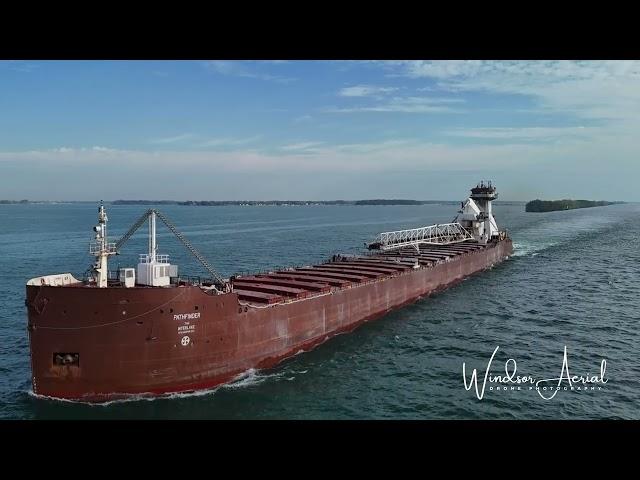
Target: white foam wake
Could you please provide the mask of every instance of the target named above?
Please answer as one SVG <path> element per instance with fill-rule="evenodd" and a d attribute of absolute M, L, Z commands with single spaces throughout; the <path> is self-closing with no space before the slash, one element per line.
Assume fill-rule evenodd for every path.
<path fill-rule="evenodd" d="M 513 247 L 514 247 L 512 257 L 530 256 L 536 256 L 539 252 L 549 248 L 558 244 L 558 242 L 549 241 L 547 242 L 539 242 L 533 243 L 524 241 L 526 242 L 514 242 Z"/>
<path fill-rule="evenodd" d="M 266 379 L 282 377 L 286 372 L 281 372 L 269 374 L 263 374 L 255 369 L 250 369 L 234 377 L 229 383 L 206 389 L 201 389 L 189 391 L 160 394 L 147 393 L 133 394 L 120 394 L 121 398 L 102 401 L 95 401 L 91 402 L 87 401 L 54 397 L 44 395 L 36 394 L 31 389 L 26 392 L 28 395 L 41 400 L 46 400 L 64 403 L 81 404 L 88 405 L 94 407 L 104 407 L 112 405 L 133 402 L 166 400 L 199 397 L 203 396 L 212 395 L 220 389 L 233 389 L 249 387 L 263 383 Z"/>

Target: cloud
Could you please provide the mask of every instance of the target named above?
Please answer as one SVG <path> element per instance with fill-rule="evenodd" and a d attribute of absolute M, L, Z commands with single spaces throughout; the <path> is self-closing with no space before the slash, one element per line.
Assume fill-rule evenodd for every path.
<path fill-rule="evenodd" d="M 298 123 L 303 123 L 311 121 L 314 118 L 310 115 L 303 115 L 293 119 L 293 123 L 300 124 Z"/>
<path fill-rule="evenodd" d="M 296 152 L 304 151 L 308 152 L 313 151 L 317 151 L 316 147 L 323 145 L 323 142 L 313 141 L 307 142 L 302 142 L 285 145 L 279 148 L 284 151 L 298 151 Z"/>
<path fill-rule="evenodd" d="M 159 150 L 155 151 L 121 150 L 105 147 L 63 147 L 55 149 L 0 153 L 0 170 L 7 173 L 0 177 L 0 186 L 9 192 L 28 172 L 39 171 L 46 175 L 47 183 L 38 185 L 37 192 L 41 199 L 56 194 L 57 185 L 65 185 L 66 198 L 90 197 L 85 188 L 69 182 L 69 178 L 82 178 L 98 171 L 121 180 L 117 182 L 127 195 L 140 198 L 157 195 L 154 185 L 183 184 L 184 188 L 158 191 L 173 198 L 211 198 L 212 191 L 204 187 L 207 181 L 226 189 L 230 181 L 238 187 L 223 195 L 239 198 L 248 194 L 276 198 L 288 181 L 296 183 L 302 199 L 305 191 L 329 189 L 338 198 L 346 191 L 369 191 L 364 185 L 383 181 L 400 174 L 424 182 L 423 189 L 398 184 L 393 192 L 412 188 L 415 198 L 447 198 L 446 191 L 436 179 L 468 179 L 491 178 L 510 186 L 511 198 L 520 198 L 519 188 L 524 185 L 553 196 L 567 195 L 569 183 L 576 195 L 594 195 L 606 199 L 638 199 L 635 181 L 640 148 L 634 131 L 625 136 L 592 138 L 567 136 L 559 142 L 530 141 L 522 142 L 517 138 L 500 138 L 501 142 L 448 144 L 412 138 L 355 143 L 330 144 L 313 141 L 286 143 L 279 149 L 252 149 L 245 145 L 223 150 Z M 515 136 L 511 131 L 487 130 L 490 135 Z M 146 186 L 126 182 L 144 175 Z M 15 197 L 25 198 L 24 186 L 12 193 Z M 525 129 L 524 135 L 536 135 Z M 265 188 L 256 193 L 258 184 Z M 123 181 L 122 172 L 128 172 Z"/>
<path fill-rule="evenodd" d="M 259 70 L 249 68 L 246 62 L 238 61 L 208 61 L 204 63 L 204 67 L 221 75 L 235 76 L 247 78 L 252 78 L 286 84 L 297 80 L 296 78 L 286 77 L 278 75 L 274 75 L 258 71 Z M 263 64 L 277 64 L 282 62 L 269 61 L 271 62 L 263 62 Z M 259 65 L 259 61 L 253 63 Z"/>
<path fill-rule="evenodd" d="M 560 138 L 577 137 L 588 138 L 592 136 L 601 129 L 593 127 L 587 127 L 580 126 L 576 127 L 521 127 L 519 128 L 511 127 L 464 128 L 445 131 L 445 135 L 478 139 L 499 140 L 513 140 L 511 139 L 533 140 L 556 139 Z"/>
<path fill-rule="evenodd" d="M 150 143 L 157 144 L 169 144 L 181 142 L 194 138 L 195 135 L 191 133 L 186 133 L 181 135 L 159 138 L 157 138 L 150 141 Z"/>
<path fill-rule="evenodd" d="M 17 60 L 5 60 L 0 62 L 0 68 L 4 68 L 10 70 L 18 72 L 29 73 L 33 71 L 39 67 L 39 65 L 35 63 Z"/>
<path fill-rule="evenodd" d="M 215 138 L 207 140 L 202 142 L 197 145 L 199 147 L 222 147 L 239 146 L 248 144 L 253 143 L 261 139 L 263 135 L 257 135 L 252 137 L 244 138 Z"/>
<path fill-rule="evenodd" d="M 338 94 L 339 96 L 350 97 L 361 97 L 372 96 L 376 95 L 385 94 L 398 90 L 398 88 L 390 87 L 380 87 L 368 85 L 357 85 L 355 86 L 347 87 L 340 90 Z"/>
<path fill-rule="evenodd" d="M 456 98 L 409 96 L 411 97 L 394 97 L 386 101 L 376 104 L 341 108 L 333 107 L 323 110 L 329 113 L 346 113 L 369 112 L 417 113 L 463 113 L 464 110 L 450 106 L 454 104 L 462 103 L 464 100 Z"/>
<path fill-rule="evenodd" d="M 527 187 L 532 194 L 560 198 L 564 195 L 587 195 L 591 198 L 637 200 L 636 177 L 640 146 L 633 135 L 621 144 L 619 138 L 587 143 L 583 141 L 519 143 L 507 140 L 501 143 L 454 145 L 409 139 L 378 142 L 307 146 L 307 150 L 260 151 L 243 148 L 227 151 L 167 150 L 157 151 L 118 150 L 106 147 L 63 147 L 55 149 L 0 153 L 0 185 L 10 198 L 60 198 L 69 199 L 90 198 L 167 198 L 187 199 L 192 198 L 279 198 L 283 191 L 295 191 L 298 198 L 303 199 L 312 191 L 319 198 L 344 198 L 344 194 L 373 198 L 378 184 L 386 184 L 392 197 L 404 192 L 414 198 L 452 198 L 447 186 L 461 181 L 474 182 L 481 178 L 491 178 L 503 185 L 504 199 L 530 199 L 520 190 Z M 88 185 L 78 180 L 99 171 L 108 182 Z M 39 171 L 48 181 L 23 183 L 32 171 Z M 286 145 L 304 147 L 312 141 Z M 142 174 L 145 179 L 144 186 L 138 181 Z M 614 148 L 618 149 L 616 155 L 610 155 Z M 400 183 L 392 186 L 394 177 Z"/>
<path fill-rule="evenodd" d="M 19 152 L 0 152 L 0 162 L 17 162 L 23 165 L 28 163 L 57 165 L 63 173 L 65 168 L 86 167 L 109 164 L 112 169 L 122 168 L 130 172 L 140 168 L 162 169 L 166 172 L 175 171 L 196 171 L 200 174 L 211 174 L 217 171 L 262 173 L 331 172 L 349 171 L 392 172 L 401 169 L 408 171 L 427 171 L 431 169 L 446 169 L 452 172 L 470 170 L 519 167 L 548 158 L 549 149 L 543 145 L 529 145 L 507 144 L 497 145 L 455 146 L 412 139 L 400 139 L 391 141 L 330 145 L 319 142 L 300 142 L 283 146 L 280 153 L 252 150 L 241 148 L 225 152 L 211 151 L 155 151 L 117 150 L 104 147 L 76 148 L 69 147 L 46 150 Z M 554 150 L 554 157 L 570 151 L 571 146 L 565 146 Z"/>
<path fill-rule="evenodd" d="M 570 81 L 600 79 L 611 79 L 617 77 L 640 76 L 640 61 L 545 61 L 539 60 L 525 61 L 453 60 L 451 61 L 415 61 L 387 62 L 391 65 L 402 67 L 406 76 L 415 78 L 426 77 L 442 79 L 477 79 L 481 82 L 488 77 L 503 79 L 493 87 L 499 90 L 512 90 L 515 86 L 517 91 L 527 86 L 536 88 L 542 84 L 546 85 L 560 81 Z"/>
<path fill-rule="evenodd" d="M 91 147 L 82 147 L 78 148 L 70 147 L 64 147 L 54 148 L 50 150 L 40 151 L 31 151 L 25 153 L 36 153 L 34 154 L 42 153 L 46 154 L 46 152 L 61 153 L 61 154 L 70 153 L 102 152 L 103 153 L 112 153 L 119 152 L 119 150 L 101 146 L 95 146 Z"/>
<path fill-rule="evenodd" d="M 417 96 L 396 96 L 389 98 L 387 95 L 400 89 L 393 87 L 384 87 L 369 85 L 356 85 L 341 89 L 338 93 L 339 96 L 357 98 L 370 98 L 378 101 L 375 104 L 363 105 L 352 107 L 331 107 L 324 110 L 325 112 L 336 113 L 379 112 L 412 113 L 454 113 L 461 111 L 448 105 L 452 104 L 463 103 L 462 99 L 456 98 Z"/>
<path fill-rule="evenodd" d="M 95 146 L 91 148 L 92 151 L 99 152 L 104 152 L 113 153 L 119 151 L 116 149 L 114 149 L 106 147 L 99 146 Z"/>
<path fill-rule="evenodd" d="M 245 145 L 255 142 L 261 139 L 263 135 L 256 135 L 251 137 L 243 138 L 224 137 L 218 138 L 202 139 L 202 136 L 191 133 L 186 133 L 184 134 L 168 137 L 154 139 L 149 142 L 158 145 L 168 145 L 182 143 L 188 140 L 190 140 L 188 147 L 229 147 Z"/>
<path fill-rule="evenodd" d="M 383 68 L 409 78 L 431 80 L 440 89 L 456 92 L 469 91 L 528 96 L 536 101 L 541 112 L 565 114 L 571 114 L 578 118 L 592 120 L 637 122 L 637 113 L 640 109 L 640 61 L 490 61 L 472 60 L 468 61 L 396 61 L 379 63 Z"/>

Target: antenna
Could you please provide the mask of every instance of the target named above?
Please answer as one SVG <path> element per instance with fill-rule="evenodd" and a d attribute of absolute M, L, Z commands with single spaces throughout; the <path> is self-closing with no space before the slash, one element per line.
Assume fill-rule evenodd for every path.
<path fill-rule="evenodd" d="M 88 252 L 96 257 L 96 262 L 93 266 L 93 270 L 96 274 L 96 283 L 99 288 L 106 288 L 108 285 L 108 256 L 116 254 L 116 247 L 114 243 L 109 243 L 107 237 L 107 227 L 108 217 L 104 208 L 102 199 L 98 209 L 98 225 L 94 226 L 95 238 L 90 244 Z"/>

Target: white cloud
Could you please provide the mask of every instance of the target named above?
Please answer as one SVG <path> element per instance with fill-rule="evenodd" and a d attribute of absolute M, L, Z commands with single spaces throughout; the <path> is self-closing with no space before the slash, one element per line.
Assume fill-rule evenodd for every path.
<path fill-rule="evenodd" d="M 297 124 L 300 123 L 308 122 L 312 120 L 314 118 L 310 115 L 301 115 L 303 116 L 296 117 L 292 122 Z"/>
<path fill-rule="evenodd" d="M 159 138 L 157 138 L 150 141 L 150 143 L 157 144 L 169 144 L 181 142 L 187 140 L 194 138 L 194 134 L 190 133 L 181 134 L 181 135 Z"/>
<path fill-rule="evenodd" d="M 262 135 L 256 135 L 251 137 L 243 138 L 224 137 L 218 138 L 202 139 L 202 135 L 196 135 L 192 133 L 186 133 L 184 134 L 168 137 L 154 139 L 149 142 L 158 145 L 167 145 L 183 143 L 188 140 L 191 140 L 188 145 L 190 147 L 227 147 L 240 146 L 256 142 L 262 138 Z"/>
<path fill-rule="evenodd" d="M 307 151 L 313 148 L 323 144 L 323 142 L 311 141 L 309 142 L 302 142 L 291 144 L 286 145 L 281 147 L 280 146 L 281 150 L 288 151 L 300 151 L 302 150 Z"/>
<path fill-rule="evenodd" d="M 397 61 L 381 63 L 384 67 L 407 77 L 431 79 L 441 89 L 452 91 L 473 91 L 506 94 L 517 94 L 532 97 L 544 112 L 572 114 L 588 120 L 635 121 L 640 107 L 640 62 L 636 61 L 490 61 L 472 60 L 468 61 Z"/>
<path fill-rule="evenodd" d="M 117 152 L 117 150 L 115 149 L 110 148 L 101 146 L 93 146 L 91 150 L 98 152 Z"/>
<path fill-rule="evenodd" d="M 231 180 L 239 186 L 226 195 L 244 195 L 248 191 L 244 181 L 257 182 L 265 186 L 268 197 L 275 198 L 281 189 L 272 186 L 285 179 L 297 179 L 301 182 L 300 198 L 304 197 L 304 189 L 337 188 L 335 179 L 349 179 L 343 188 L 360 181 L 363 175 L 381 182 L 397 174 L 425 179 L 424 192 L 416 198 L 437 198 L 433 192 L 439 188 L 438 198 L 448 198 L 441 186 L 428 184 L 433 175 L 454 179 L 459 177 L 500 179 L 505 186 L 510 185 L 511 198 L 523 198 L 519 188 L 526 186 L 536 195 L 547 187 L 556 195 L 567 195 L 567 186 L 558 184 L 558 178 L 564 178 L 573 185 L 575 195 L 595 195 L 593 178 L 597 178 L 598 198 L 630 200 L 638 198 L 635 182 L 640 147 L 633 132 L 626 136 L 590 138 L 567 137 L 557 142 L 519 142 L 517 138 L 503 138 L 500 143 L 452 144 L 430 142 L 412 138 L 336 145 L 310 141 L 285 144 L 285 149 L 258 150 L 240 146 L 225 151 L 207 150 L 159 150 L 154 152 L 90 147 L 80 148 L 68 147 L 46 150 L 15 152 L 0 152 L 0 163 L 13 168 L 1 168 L 9 174 L 18 169 L 49 172 L 46 176 L 51 184 L 64 183 L 72 173 L 76 177 L 101 171 L 108 175 L 126 171 L 128 179 L 145 175 L 145 194 L 138 184 L 124 187 L 142 198 L 150 195 L 154 185 L 165 185 L 168 179 L 182 178 L 186 186 L 209 179 L 223 188 Z M 190 198 L 192 189 L 170 190 L 175 198 Z M 79 195 L 81 188 L 71 185 L 65 190 L 69 198 Z M 549 186 L 544 180 L 552 170 L 555 186 Z M 200 189 L 198 196 L 211 199 L 211 191 Z M 11 175 L 2 177 L 6 187 L 12 185 Z M 41 184 L 37 195 L 51 195 Z M 14 192 L 17 197 L 25 197 L 26 193 Z M 539 184 L 535 186 L 531 184 L 533 177 Z"/>
<path fill-rule="evenodd" d="M 49 152 L 65 154 L 68 153 L 81 153 L 93 152 L 114 153 L 119 151 L 119 150 L 106 147 L 102 146 L 94 146 L 92 147 L 82 147 L 78 148 L 72 147 L 62 147 L 54 148 L 49 150 L 37 151 L 31 151 L 25 153 L 44 153 Z"/>
<path fill-rule="evenodd" d="M 451 136 L 481 139 L 520 139 L 527 140 L 534 139 L 538 140 L 575 137 L 581 137 L 586 138 L 591 137 L 601 129 L 594 127 L 587 127 L 580 126 L 576 127 L 523 127 L 519 128 L 505 127 L 465 128 L 446 131 L 445 134 Z"/>
<path fill-rule="evenodd" d="M 257 135 L 252 137 L 242 138 L 231 138 L 227 137 L 223 138 L 214 138 L 201 142 L 196 146 L 203 147 L 222 147 L 239 146 L 248 144 L 253 143 L 261 139 L 263 135 Z"/>
<path fill-rule="evenodd" d="M 254 68 L 249 68 L 246 62 L 238 61 L 208 61 L 203 64 L 208 69 L 217 73 L 224 75 L 258 79 L 280 83 L 289 83 L 298 79 L 265 73 Z M 282 62 L 272 61 L 270 62 L 264 62 L 264 64 L 277 64 Z"/>
<path fill-rule="evenodd" d="M 385 94 L 398 90 L 398 88 L 390 87 L 381 87 L 369 85 L 355 85 L 357 86 L 346 87 L 340 90 L 339 93 L 340 96 L 349 97 L 361 97 L 372 96 L 376 95 Z"/>
<path fill-rule="evenodd" d="M 337 108 L 336 107 L 325 109 L 325 112 L 334 113 L 376 112 L 415 113 L 463 113 L 463 110 L 449 105 L 462 103 L 463 99 L 453 98 L 409 96 L 409 97 L 394 97 L 378 104 L 353 107 Z"/>
<path fill-rule="evenodd" d="M 498 145 L 455 146 L 410 139 L 352 144 L 329 145 L 318 142 L 300 142 L 284 146 L 280 154 L 242 148 L 225 152 L 211 151 L 145 151 L 66 147 L 57 149 L 20 152 L 0 152 L 0 161 L 27 163 L 55 163 L 61 167 L 61 172 L 73 167 L 109 164 L 112 169 L 125 168 L 129 171 L 141 168 L 161 169 L 165 172 L 190 170 L 208 174 L 218 171 L 272 174 L 278 173 L 358 171 L 381 172 L 397 171 L 401 169 L 408 171 L 427 171 L 431 169 L 446 169 L 453 172 L 458 171 L 498 168 L 517 168 L 549 158 L 550 149 L 544 145 L 502 144 Z M 572 153 L 573 145 L 566 145 L 552 150 L 554 158 Z"/>
<path fill-rule="evenodd" d="M 6 68 L 6 69 L 18 72 L 29 73 L 33 71 L 39 67 L 39 64 L 18 60 L 5 60 L 0 62 L 0 68 Z"/>

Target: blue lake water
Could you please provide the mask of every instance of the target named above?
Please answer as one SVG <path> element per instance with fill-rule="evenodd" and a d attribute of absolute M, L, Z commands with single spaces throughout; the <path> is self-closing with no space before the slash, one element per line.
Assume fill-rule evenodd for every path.
<path fill-rule="evenodd" d="M 515 243 L 515 254 L 508 260 L 444 292 L 391 313 L 348 334 L 338 336 L 314 350 L 297 356 L 270 370 L 249 372 L 235 383 L 210 391 L 164 398 L 90 405 L 35 398 L 31 393 L 24 284 L 29 278 L 45 274 L 70 272 L 80 277 L 93 261 L 87 252 L 98 206 L 90 204 L 0 205 L 0 418 L 49 419 L 56 418 L 289 419 L 539 419 L 640 418 L 636 405 L 640 400 L 640 295 L 639 254 L 640 204 L 630 204 L 546 213 L 524 213 L 524 205 L 494 204 L 499 226 L 507 228 Z M 455 204 L 408 206 L 191 207 L 172 205 L 159 207 L 223 275 L 318 262 L 335 253 L 356 253 L 379 232 L 450 221 L 455 215 Z M 517 374 L 546 378 L 560 377 L 566 345 L 571 375 L 599 375 L 602 359 L 606 359 L 606 383 L 593 390 L 560 390 L 552 400 L 545 400 L 534 390 L 486 391 L 482 400 L 464 386 L 461 364 L 478 369 L 481 378 L 494 348 L 498 347 L 491 374 L 504 374 L 505 363 L 510 357 L 517 361 Z M 204 274 L 197 263 L 167 229 L 159 224 L 158 248 L 180 266 L 182 273 Z M 108 206 L 110 236 L 117 240 L 142 213 L 147 206 Z M 134 266 L 138 255 L 146 250 L 146 228 L 140 229 L 110 266 Z"/>

